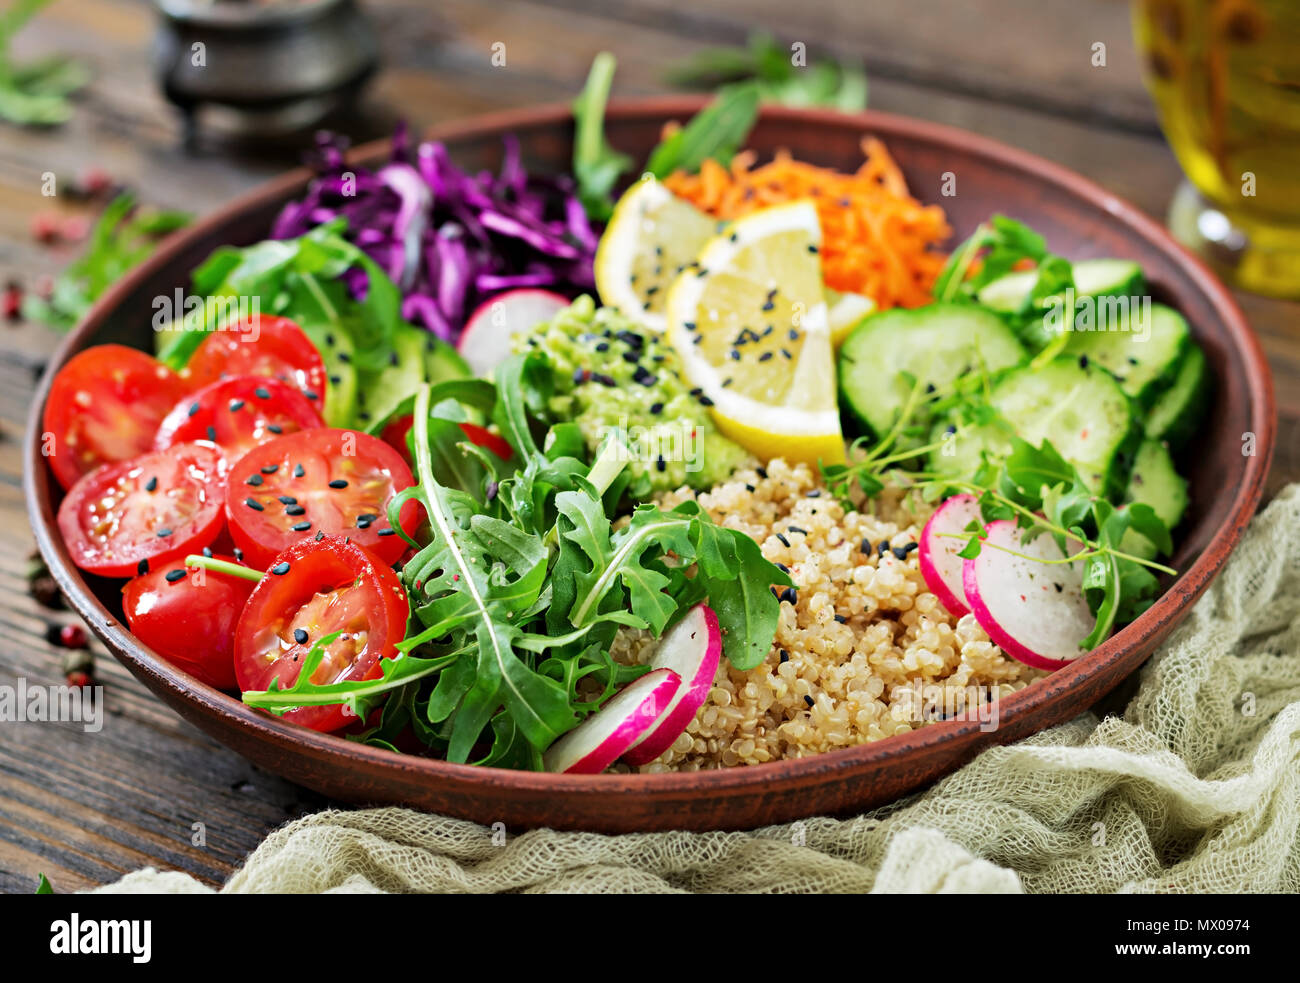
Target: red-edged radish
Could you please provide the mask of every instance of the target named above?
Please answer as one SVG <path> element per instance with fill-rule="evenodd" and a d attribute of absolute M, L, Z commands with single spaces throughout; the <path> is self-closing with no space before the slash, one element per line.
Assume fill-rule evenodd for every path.
<path fill-rule="evenodd" d="M 650 663 L 653 669 L 670 669 L 682 679 L 682 685 L 660 718 L 623 757 L 626 762 L 635 766 L 648 763 L 663 754 L 692 721 L 710 693 L 720 660 L 722 641 L 718 621 L 714 612 L 704 604 L 698 604 L 663 636 Z"/>
<path fill-rule="evenodd" d="M 965 596 L 976 619 L 996 645 L 1012 657 L 1032 667 L 1049 670 L 1062 669 L 1083 653 L 1078 643 L 1092 631 L 1095 621 L 1082 591 L 1083 563 L 1044 563 L 1066 558 L 1051 535 L 1043 532 L 1029 542 L 1022 542 L 1022 532 L 1014 520 L 999 520 L 986 525 L 986 537 L 979 556 L 964 561 L 963 580 Z"/>
<path fill-rule="evenodd" d="M 983 521 L 976 497 L 967 493 L 948 498 L 935 511 L 925 525 L 920 538 L 918 554 L 920 570 L 930 590 L 954 617 L 959 618 L 970 612 L 963 586 L 963 558 L 957 555 L 964 546 L 967 539 L 957 538 L 966 532 L 972 520 L 983 527 Z"/>
<path fill-rule="evenodd" d="M 669 669 L 658 669 L 636 679 L 609 700 L 606 705 L 561 737 L 544 753 L 543 760 L 547 771 L 575 774 L 598 774 L 621 756 L 654 726 L 682 685 L 682 678 Z"/>
<path fill-rule="evenodd" d="M 546 290 L 525 288 L 508 291 L 491 298 L 480 305 L 467 321 L 458 345 L 458 350 L 476 375 L 484 375 L 503 361 L 511 353 L 511 336 L 528 331 L 539 323 L 550 320 L 556 313 L 569 305 L 570 301 L 562 295 Z"/>

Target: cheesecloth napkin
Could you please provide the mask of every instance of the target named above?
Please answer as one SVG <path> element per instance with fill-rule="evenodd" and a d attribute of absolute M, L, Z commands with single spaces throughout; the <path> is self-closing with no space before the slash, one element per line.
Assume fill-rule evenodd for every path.
<path fill-rule="evenodd" d="M 224 892 L 1158 892 L 1300 892 L 1300 485 L 1292 485 L 1257 516 L 1223 572 L 1141 674 L 1140 689 L 1121 718 L 1086 715 L 1011 746 L 987 750 L 964 768 L 917 795 L 852 819 L 819 818 L 750 832 L 660 833 L 612 836 L 544 830 L 504 835 L 470 822 L 396 808 L 322 812 L 290 823 L 269 836 L 220 890 Z M 146 868 L 98 891 L 128 893 L 211 891 L 188 875 Z"/>

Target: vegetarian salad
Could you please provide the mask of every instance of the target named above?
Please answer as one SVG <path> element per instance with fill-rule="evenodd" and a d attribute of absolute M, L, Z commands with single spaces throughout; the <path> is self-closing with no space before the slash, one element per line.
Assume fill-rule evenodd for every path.
<path fill-rule="evenodd" d="M 193 272 L 194 307 L 159 325 L 155 354 L 107 344 L 80 351 L 53 378 L 43 416 L 50 468 L 65 491 L 57 523 L 73 561 L 87 573 L 121 580 L 125 619 L 139 639 L 198 679 L 285 721 L 396 751 L 491 766 L 577 773 L 722 767 L 800 756 L 892 736 L 998 698 L 1084 656 L 1155 600 L 1188 498 L 1174 459 L 1209 401 L 1207 362 L 1181 315 L 1149 300 L 1141 268 L 1126 259 L 1066 260 L 1024 224 L 996 215 L 948 254 L 943 210 L 916 200 L 883 144 L 865 138 L 861 168 L 844 174 L 782 154 L 764 163 L 743 148 L 760 100 L 752 82 L 728 86 L 639 163 L 608 145 L 602 123 L 614 62 L 600 55 L 576 104 L 572 173 L 535 174 L 506 136 L 498 172 L 466 173 L 440 144 L 396 135 L 391 161 L 373 171 L 349 166 L 337 138 L 321 137 L 306 197 L 285 207 L 265 242 L 219 249 Z M 926 706 L 934 688 L 960 705 Z"/>

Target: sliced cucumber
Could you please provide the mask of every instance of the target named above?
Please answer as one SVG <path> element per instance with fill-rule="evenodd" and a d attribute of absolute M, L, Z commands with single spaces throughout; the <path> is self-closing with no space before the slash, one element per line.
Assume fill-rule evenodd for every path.
<path fill-rule="evenodd" d="M 1065 349 L 1066 353 L 1098 363 L 1116 377 L 1124 391 L 1142 407 L 1149 407 L 1173 381 L 1191 343 L 1191 336 L 1186 320 L 1177 312 L 1161 304 L 1145 304 L 1130 310 L 1105 307 L 1106 301 L 1119 302 L 1125 298 L 1106 298 L 1099 301 L 1087 331 L 1078 319 Z"/>
<path fill-rule="evenodd" d="M 1136 296 L 1146 294 L 1145 279 L 1140 265 L 1133 261 L 1109 258 L 1084 260 L 1071 265 L 1076 297 L 1093 296 Z M 1000 312 L 1012 312 L 1019 309 L 1031 291 L 1037 278 L 1037 271 L 1032 270 L 1007 274 L 987 284 L 976 296 L 980 303 Z"/>
<path fill-rule="evenodd" d="M 1124 497 L 1124 503 L 1139 503 L 1149 505 L 1160 519 L 1172 530 L 1180 523 L 1188 504 L 1187 482 L 1177 471 L 1171 456 L 1164 444 L 1152 439 L 1146 439 L 1141 444 L 1135 457 L 1132 473 Z M 1156 555 L 1157 549 L 1149 539 L 1130 528 L 1121 540 L 1121 549 L 1149 559 Z"/>
<path fill-rule="evenodd" d="M 1183 446 L 1199 427 L 1209 403 L 1209 396 L 1213 382 L 1204 351 L 1193 342 L 1189 346 L 1170 387 L 1157 397 L 1146 418 L 1146 433 L 1153 439 L 1166 441 L 1170 447 L 1176 450 Z"/>
<path fill-rule="evenodd" d="M 1038 369 L 1027 365 L 1007 373 L 994 387 L 990 399 L 1001 420 L 965 430 L 929 455 L 931 470 L 956 477 L 970 477 L 979 467 L 982 459 L 998 460 L 1010 452 L 1012 434 L 1038 447 L 1045 440 L 1078 469 L 1085 483 L 1098 493 L 1113 497 L 1123 490 L 1141 432 L 1134 419 L 1131 401 L 1111 376 L 1098 366 L 1082 366 L 1073 358 L 1061 357 Z M 940 423 L 939 431 L 952 424 Z"/>
<path fill-rule="evenodd" d="M 332 427 L 350 427 L 354 425 L 358 389 L 357 382 L 357 372 L 353 364 L 354 347 L 350 337 L 345 331 L 334 331 L 323 327 L 303 325 L 303 330 L 321 354 L 328 376 L 327 381 L 324 416 L 326 423 Z"/>
<path fill-rule="evenodd" d="M 841 345 L 838 364 L 841 404 L 859 424 L 879 438 L 890 430 L 917 384 L 944 391 L 960 378 L 982 368 L 992 374 L 1022 362 L 1027 352 L 999 316 L 972 305 L 937 303 L 921 308 L 891 310 L 868 315 Z"/>

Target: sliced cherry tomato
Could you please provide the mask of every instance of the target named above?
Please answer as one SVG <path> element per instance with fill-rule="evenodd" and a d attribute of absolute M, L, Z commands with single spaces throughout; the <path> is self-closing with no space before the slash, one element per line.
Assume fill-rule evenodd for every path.
<path fill-rule="evenodd" d="M 161 655 L 202 681 L 218 689 L 232 690 L 237 687 L 233 658 L 234 637 L 238 621 L 255 582 L 214 570 L 181 566 L 182 562 L 159 565 L 127 582 L 123 589 L 123 606 L 127 624 L 135 635 Z M 234 558 L 217 555 L 221 559 L 235 564 Z"/>
<path fill-rule="evenodd" d="M 43 413 L 43 429 L 52 442 L 48 459 L 55 476 L 65 490 L 75 484 L 79 478 L 103 464 L 129 460 L 152 449 L 157 426 L 188 389 L 186 383 L 171 370 L 143 352 L 112 343 L 89 348 L 70 359 L 54 377 Z"/>
<path fill-rule="evenodd" d="M 504 461 L 508 461 L 512 457 L 513 451 L 508 442 L 498 435 L 484 427 L 471 423 L 460 423 L 459 427 L 471 443 L 488 450 Z M 409 467 L 414 468 L 414 463 L 411 459 L 408 438 L 409 433 L 413 425 L 413 416 L 407 415 L 395 419 L 386 425 L 380 437 L 392 447 L 400 452 Z"/>
<path fill-rule="evenodd" d="M 403 539 L 388 525 L 387 506 L 398 493 L 414 484 L 413 475 L 398 453 L 380 439 L 355 431 L 319 428 L 283 436 L 254 448 L 233 466 L 230 475 L 225 509 L 233 538 L 251 564 L 265 569 L 275 555 L 295 542 L 321 534 L 346 536 L 375 552 L 387 564 L 395 563 L 407 547 Z M 399 516 L 401 528 L 411 535 L 418 524 L 420 511 L 416 501 L 405 502 Z"/>
<path fill-rule="evenodd" d="M 196 389 L 225 378 L 241 376 L 271 377 L 297 388 L 323 415 L 327 377 L 325 365 L 315 345 L 295 322 L 283 317 L 261 315 L 245 319 L 229 329 L 211 333 L 200 344 L 182 374 Z"/>
<path fill-rule="evenodd" d="M 190 440 L 208 440 L 220 446 L 230 462 L 237 460 L 254 447 L 282 435 L 323 426 L 323 420 L 309 401 L 290 385 L 266 377 L 240 376 L 215 382 L 182 399 L 160 424 L 156 440 L 158 448 Z"/>
<path fill-rule="evenodd" d="M 135 575 L 142 560 L 154 567 L 201 549 L 214 541 L 223 527 L 224 458 L 214 445 L 196 441 L 145 454 L 130 461 L 107 464 L 80 479 L 66 495 L 58 511 L 57 522 L 74 564 L 94 574 L 125 577 Z"/>
<path fill-rule="evenodd" d="M 283 688 L 295 683 L 302 663 L 318 640 L 339 631 L 343 633 L 325 648 L 325 654 L 311 680 L 317 684 L 373 678 L 380 674 L 379 658 L 394 656 L 396 644 L 405 636 L 410 604 L 396 574 L 374 553 L 340 537 L 298 542 L 275 557 L 273 565 L 249 598 L 236 629 L 234 655 L 236 678 L 241 691 L 265 690 L 275 678 Z M 283 718 L 320 731 L 335 731 L 353 721 L 341 705 L 304 707 L 287 712 Z"/>

